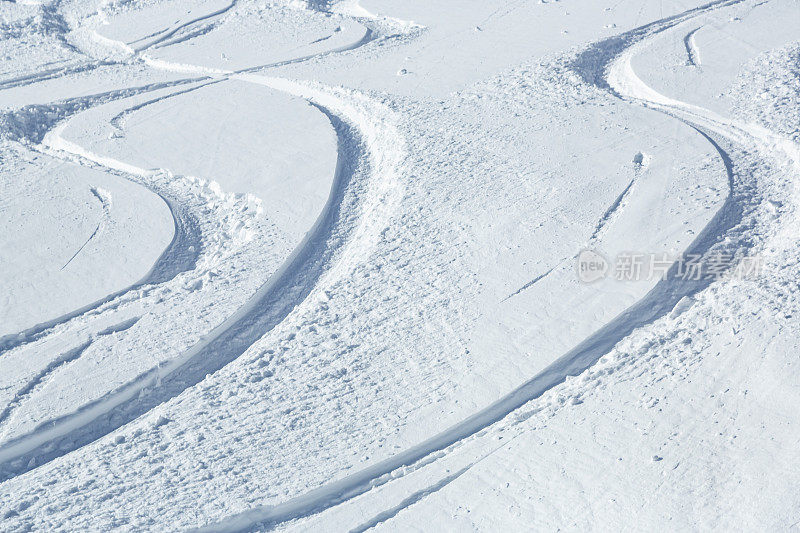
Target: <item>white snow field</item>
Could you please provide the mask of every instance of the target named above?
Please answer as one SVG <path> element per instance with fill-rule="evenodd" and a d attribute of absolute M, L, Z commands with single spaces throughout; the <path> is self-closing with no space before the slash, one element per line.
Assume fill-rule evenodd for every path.
<path fill-rule="evenodd" d="M 800 284 L 800 4 L 795 0 L 402 0 L 21 0 L 0 2 L 0 531 L 361 531 L 696 530 L 789 531 L 800 527 Z"/>

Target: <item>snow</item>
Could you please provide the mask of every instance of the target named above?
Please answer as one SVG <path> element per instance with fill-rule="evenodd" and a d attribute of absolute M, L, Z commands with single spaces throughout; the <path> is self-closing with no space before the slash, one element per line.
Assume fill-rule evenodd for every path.
<path fill-rule="evenodd" d="M 0 514 L 3 530 L 268 530 L 789 529 L 799 522 L 797 424 L 798 270 L 798 5 L 790 0 L 698 2 L 560 0 L 535 3 L 340 1 L 63 0 L 1 5 L 0 144 Z M 626 277 L 621 260 L 660 258 L 664 270 Z M 686 279 L 680 254 L 697 256 L 703 277 Z M 761 262 L 758 271 L 740 274 L 753 257 Z"/>
<path fill-rule="evenodd" d="M 158 197 L 140 186 L 113 175 L 86 168 L 66 164 L 45 155 L 31 157 L 15 149 L 4 153 L 2 194 L 7 200 L 1 225 L 3 257 L 0 287 L 3 303 L 0 319 L 0 337 L 35 326 L 85 306 L 136 283 L 145 277 L 173 236 L 173 224 L 168 206 Z M 141 212 L 150 214 L 144 221 L 140 217 Z M 25 257 L 25 261 L 13 261 L 14 257 Z"/>
<path fill-rule="evenodd" d="M 191 83 L 186 86 L 172 87 L 128 99 L 120 99 L 82 114 L 69 122 L 60 137 L 100 155 L 144 169 L 167 168 L 173 173 L 216 182 L 221 190 L 243 195 L 251 194 L 260 200 L 261 207 L 280 229 L 294 235 L 302 235 L 313 223 L 325 202 L 336 165 L 336 137 L 329 120 L 302 100 L 260 87 L 231 80 Z M 310 137 L 303 145 L 295 142 L 303 133 Z M 317 157 L 304 157 L 309 151 Z"/>

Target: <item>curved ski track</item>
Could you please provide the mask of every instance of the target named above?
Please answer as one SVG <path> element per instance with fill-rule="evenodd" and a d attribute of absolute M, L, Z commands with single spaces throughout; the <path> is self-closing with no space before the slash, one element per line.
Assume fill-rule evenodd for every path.
<path fill-rule="evenodd" d="M 56 327 L 95 310 L 107 303 L 147 285 L 163 283 L 172 279 L 182 272 L 193 269 L 202 245 L 197 224 L 194 218 L 181 203 L 181 199 L 159 190 L 144 182 L 142 176 L 155 174 L 105 158 L 97 158 L 82 149 L 63 150 L 64 146 L 53 147 L 50 142 L 53 137 L 53 131 L 59 131 L 69 119 L 90 108 L 112 101 L 161 89 L 195 83 L 198 79 L 188 78 L 167 83 L 161 83 L 115 91 L 86 97 L 77 98 L 49 106 L 30 106 L 10 115 L 9 121 L 17 139 L 26 141 L 30 148 L 66 162 L 94 168 L 124 178 L 148 189 L 165 203 L 169 209 L 173 220 L 173 238 L 158 258 L 148 273 L 135 283 L 70 312 L 17 332 L 0 337 L 0 356 L 7 351 L 38 340 L 48 334 Z M 64 121 L 53 130 L 39 132 L 40 124 L 33 130 L 28 126 L 43 116 L 52 114 Z M 48 116 L 43 123 L 47 127 L 52 127 L 54 120 Z"/>
<path fill-rule="evenodd" d="M 199 531 L 240 531 L 267 530 L 289 521 L 309 516 L 338 505 L 432 463 L 451 447 L 472 437 L 559 384 L 589 368 L 618 343 L 636 329 L 650 324 L 669 313 L 681 299 L 701 291 L 713 282 L 708 263 L 701 261 L 700 278 L 696 281 L 682 279 L 677 263 L 671 267 L 664 278 L 640 300 L 538 374 L 499 400 L 439 434 L 376 464 L 278 504 L 256 507 L 203 527 Z M 697 254 L 707 261 L 710 253 L 730 253 L 747 249 L 748 242 L 741 236 L 743 219 L 757 201 L 747 177 L 734 173 L 732 158 L 721 145 L 722 141 L 747 147 L 755 145 L 768 149 L 786 147 L 784 152 L 800 166 L 796 146 L 789 147 L 760 129 L 727 121 L 702 108 L 667 99 L 651 90 L 636 90 L 646 86 L 629 68 L 625 54 L 645 39 L 678 25 L 702 13 L 736 4 L 744 0 L 719 0 L 680 14 L 660 20 L 589 46 L 569 64 L 585 81 L 631 104 L 648 107 L 682 121 L 705 138 L 719 155 L 729 180 L 729 195 L 711 220 L 683 253 Z M 433 488 L 407 498 L 412 504 L 453 480 L 451 474 Z M 386 516 L 393 516 L 397 511 L 388 510 Z"/>
<path fill-rule="evenodd" d="M 701 25 L 691 30 L 685 35 L 683 40 L 687 55 L 687 65 L 691 66 L 700 67 L 701 65 L 701 60 L 699 50 L 696 44 L 695 34 L 704 26 Z"/>
<path fill-rule="evenodd" d="M 143 414 L 195 384 L 232 361 L 282 320 L 318 286 L 323 278 L 333 280 L 345 275 L 374 240 L 399 199 L 400 187 L 396 178 L 402 154 L 403 139 L 393 124 L 390 110 L 359 94 L 250 73 L 246 71 L 221 71 L 191 66 L 190 71 L 223 76 L 198 85 L 233 79 L 266 86 L 306 100 L 327 116 L 338 136 L 337 167 L 328 200 L 313 226 L 290 256 L 245 305 L 206 335 L 192 348 L 166 365 L 148 371 L 102 398 L 27 434 L 6 443 L 0 450 L 0 481 L 13 477 L 86 445 Z M 66 159 L 128 176 L 146 176 L 156 173 L 92 153 L 59 136 L 67 122 L 40 136 L 44 149 L 53 155 L 66 154 Z M 91 305 L 29 331 L 6 337 L 7 346 L 12 347 L 39 338 L 55 325 L 65 322 L 129 290 L 125 289 Z M 179 219 L 175 216 L 177 248 L 197 251 L 202 243 L 189 241 L 177 224 Z M 166 281 L 158 262 L 147 279 L 148 284 Z M 368 29 L 364 39 L 342 49 L 352 49 L 374 40 L 374 33 Z M 47 372 L 80 356 L 81 349 L 71 357 L 59 357 Z M 144 102 L 135 108 L 196 89 L 196 86 Z M 160 68 L 183 72 L 187 66 L 158 62 Z M 16 404 L 42 380 L 38 380 L 19 395 Z M 179 80 L 172 86 L 201 81 L 206 78 Z M 176 207 L 160 193 L 174 213 Z M 322 54 L 296 59 L 302 62 Z M 94 98 L 103 104 L 110 99 Z M 130 93 L 119 91 L 119 98 Z M 340 49 L 321 53 L 326 55 Z"/>
<path fill-rule="evenodd" d="M 154 190 L 169 207 L 173 217 L 175 237 L 155 263 L 153 269 L 141 280 L 132 285 L 73 311 L 23 330 L 0 337 L 0 353 L 37 340 L 53 328 L 85 314 L 122 295 L 130 292 L 144 285 L 166 282 L 179 273 L 192 268 L 195 261 L 187 257 L 176 264 L 174 260 L 180 249 L 185 257 L 187 250 L 200 251 L 200 238 L 196 233 L 195 224 L 182 208 L 178 199 L 171 199 Z M 126 115 L 150 104 L 198 89 L 225 79 L 208 75 L 218 75 L 221 71 L 196 67 L 187 70 L 201 73 L 201 77 L 181 79 L 171 82 L 115 91 L 108 93 L 74 99 L 55 106 L 64 121 L 89 107 L 141 93 L 184 84 L 197 84 L 190 88 L 147 101 L 124 111 L 112 119 L 112 125 L 118 129 Z M 95 34 L 97 38 L 110 42 L 115 47 L 128 48 L 135 57 L 156 68 L 181 72 L 186 72 L 185 66 L 149 59 L 143 52 L 192 25 L 225 14 L 236 5 L 237 0 L 233 0 L 229 5 L 212 13 L 200 16 L 170 30 L 169 34 L 140 47 L 132 48 L 125 43 L 110 40 Z M 65 158 L 60 151 L 45 150 L 49 154 L 70 162 L 91 166 L 131 179 L 129 174 L 140 175 L 147 171 L 105 158 L 100 158 L 86 152 L 79 147 L 72 145 L 65 151 L 71 155 Z M 367 27 L 363 38 L 354 43 L 330 50 L 284 61 L 247 68 L 230 74 L 253 72 L 304 61 L 336 53 L 355 49 L 379 38 L 391 38 L 397 35 L 384 35 Z M 105 65 L 119 64 L 119 61 L 91 61 L 68 69 L 52 69 L 5 81 L 0 84 L 0 90 L 41 81 L 62 75 L 89 70 Z M 24 117 L 21 121 L 23 130 L 16 135 L 39 144 L 46 133 L 24 131 Z M 318 11 L 327 12 L 319 6 L 313 6 Z M 60 148 L 65 148 L 64 141 L 60 140 Z M 45 108 L 49 106 L 29 106 L 35 108 Z"/>
<path fill-rule="evenodd" d="M 196 78 L 188 78 L 143 87 L 120 90 L 98 95 L 78 98 L 56 105 L 64 122 L 86 108 L 137 94 L 172 86 L 197 84 L 190 88 L 147 101 L 124 111 L 111 119 L 112 126 L 118 129 L 126 115 L 153 103 L 189 92 L 240 74 L 254 73 L 286 65 L 300 63 L 359 48 L 377 40 L 386 40 L 404 36 L 402 32 L 388 34 L 371 25 L 381 26 L 376 16 L 362 16 L 357 18 L 365 27 L 365 34 L 360 40 L 334 49 L 287 60 L 231 71 L 188 65 L 177 64 L 150 58 L 145 52 L 163 40 L 155 40 L 144 46 L 132 48 L 125 43 L 108 39 L 95 33 L 96 38 L 114 47 L 127 49 L 135 59 L 156 69 L 200 75 Z M 141 281 L 68 313 L 35 325 L 25 330 L 0 337 L 0 355 L 6 351 L 37 340 L 57 326 L 68 322 L 144 285 L 160 283 L 170 280 L 181 272 L 192 269 L 202 244 L 195 223 L 182 207 L 179 199 L 173 199 L 151 189 L 167 204 L 173 216 L 175 237 L 149 272 Z M 43 149 L 49 154 L 67 161 L 100 168 L 104 171 L 114 173 L 140 184 L 136 176 L 148 172 L 124 163 L 90 154 L 81 148 L 59 139 L 59 151 Z M 62 75 L 94 69 L 101 66 L 121 64 L 117 61 L 104 60 L 87 62 L 69 69 L 52 69 L 0 83 L 0 90 L 38 82 Z M 201 16 L 171 30 L 170 37 L 191 25 L 223 15 L 236 6 L 236 0 L 231 4 L 211 14 Z M 17 134 L 38 144 L 46 134 L 38 131 L 32 137 L 27 131 Z M 315 4 L 310 8 L 325 13 L 330 11 Z M 174 257 L 183 256 L 180 262 L 174 262 Z M 187 252 L 192 250 L 194 258 L 187 257 Z M 412 25 L 411 29 L 418 29 L 422 26 Z M 67 152 L 69 157 L 64 158 L 62 152 Z M 45 108 L 49 106 L 30 106 L 36 108 Z"/>

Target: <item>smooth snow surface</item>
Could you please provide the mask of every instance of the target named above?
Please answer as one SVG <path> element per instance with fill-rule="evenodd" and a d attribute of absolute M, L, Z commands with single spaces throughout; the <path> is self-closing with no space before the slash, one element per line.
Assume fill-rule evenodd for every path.
<path fill-rule="evenodd" d="M 542 0 L 535 2 L 352 0 L 41 0 L 0 4 L 0 441 L 0 531 L 231 531 L 790 530 L 800 524 L 799 374 L 800 258 L 800 4 L 792 0 L 655 1 Z"/>

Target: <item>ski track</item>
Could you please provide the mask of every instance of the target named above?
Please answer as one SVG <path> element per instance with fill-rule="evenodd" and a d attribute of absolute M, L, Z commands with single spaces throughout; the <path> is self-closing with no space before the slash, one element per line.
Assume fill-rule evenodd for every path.
<path fill-rule="evenodd" d="M 29 465 L 12 467 L 11 477 L 80 447 L 139 416 L 236 358 L 264 333 L 282 321 L 332 270 L 347 271 L 347 252 L 329 244 L 346 235 L 344 248 L 358 242 L 373 221 L 362 217 L 354 229 L 343 204 L 345 192 L 357 180 L 369 181 L 369 176 L 358 176 L 364 165 L 389 169 L 399 161 L 385 159 L 393 146 L 388 143 L 365 142 L 364 138 L 374 126 L 364 116 L 353 118 L 345 98 L 318 88 L 248 73 L 286 62 L 232 72 L 218 72 L 226 77 L 268 85 L 308 99 L 328 116 L 339 136 L 339 159 L 334 185 L 327 205 L 307 237 L 282 267 L 247 305 L 213 331 L 208 342 L 202 343 L 176 361 L 170 369 L 150 371 L 108 397 L 54 423 L 53 427 L 22 437 L 5 446 L 0 455 L 0 466 Z M 679 279 L 675 264 L 665 277 L 642 299 L 521 386 L 499 400 L 439 434 L 388 459 L 276 505 L 256 507 L 203 528 L 210 531 L 236 531 L 273 526 L 333 507 L 405 474 L 392 475 L 403 466 L 409 472 L 433 463 L 445 449 L 472 437 L 566 379 L 587 369 L 632 331 L 670 313 L 678 301 L 709 286 L 710 277 L 691 282 Z M 685 252 L 703 255 L 719 245 L 722 236 L 730 235 L 741 221 L 749 199 L 735 193 L 742 177 L 734 174 L 731 157 L 716 137 L 720 136 L 737 145 L 748 139 L 752 131 L 739 131 L 701 109 L 674 102 L 654 101 L 625 93 L 610 84 L 605 69 L 636 43 L 707 11 L 732 5 L 742 0 L 716 1 L 591 45 L 570 64 L 585 81 L 631 103 L 640 103 L 681 120 L 706 138 L 719 155 L 727 173 L 731 192 L 716 214 Z M 375 516 L 359 529 L 365 530 L 395 516 L 398 512 L 448 484 L 468 470 L 469 466 L 410 496 L 398 506 Z M 80 355 L 80 346 L 51 363 L 50 372 Z M 46 378 L 46 373 L 17 394 L 24 396 Z M 633 180 L 618 198 L 617 207 L 633 185 Z M 548 274 L 544 274 L 513 294 L 518 294 Z M 177 70 L 183 67 L 161 63 L 157 66 Z M 385 183 L 383 194 L 390 194 L 392 183 Z M 365 153 L 364 146 L 386 150 Z M 365 44 L 372 37 L 367 29 Z M 376 168 L 369 168 L 367 174 L 375 174 Z M 193 68 L 208 73 L 211 69 Z"/>
<path fill-rule="evenodd" d="M 232 361 L 282 320 L 309 295 L 322 277 L 347 269 L 341 248 L 353 252 L 353 243 L 367 240 L 381 227 L 380 220 L 397 196 L 395 174 L 402 140 L 395 129 L 380 122 L 390 112 L 366 98 L 278 78 L 269 78 L 249 73 L 253 70 L 225 71 L 188 66 L 191 72 L 218 73 L 224 76 L 211 82 L 233 79 L 267 86 L 307 100 L 329 118 L 339 138 L 337 169 L 329 199 L 314 226 L 278 271 L 266 282 L 252 299 L 185 353 L 164 366 L 150 370 L 100 399 L 6 444 L 0 452 L 0 480 L 8 479 L 83 446 L 136 418 L 195 384 Z M 42 144 L 68 154 L 82 163 L 136 176 L 148 172 L 118 161 L 95 155 L 59 136 L 65 122 L 43 136 Z M 299 61 L 361 46 L 374 40 L 374 33 L 368 28 L 360 41 L 337 49 L 294 60 Z M 362 204 L 344 205 L 349 187 L 366 189 Z M 187 66 L 158 61 L 156 66 L 175 72 L 185 72 Z M 384 186 L 369 187 L 367 183 L 373 175 L 380 176 Z M 369 214 L 354 224 L 350 213 Z M 158 268 L 149 277 L 152 283 L 160 282 Z M 40 328 L 35 335 L 38 339 L 45 328 Z M 180 80 L 171 85 L 187 83 L 191 80 Z M 359 255 L 350 253 L 350 263 Z"/>
<path fill-rule="evenodd" d="M 312 515 L 346 502 L 379 486 L 429 465 L 455 446 L 476 435 L 550 389 L 587 369 L 633 331 L 669 314 L 679 301 L 708 287 L 713 280 L 708 263 L 701 263 L 701 275 L 697 281 L 681 279 L 678 263 L 671 266 L 664 278 L 640 300 L 530 380 L 499 400 L 432 438 L 373 465 L 278 504 L 255 507 L 199 529 L 199 531 L 245 531 L 271 529 L 280 524 Z M 737 4 L 743 0 L 720 0 L 655 22 L 591 45 L 569 64 L 584 80 L 622 100 L 667 114 L 683 122 L 706 139 L 718 154 L 728 177 L 729 195 L 711 220 L 684 252 L 707 258 L 709 252 L 746 250 L 748 244 L 737 232 L 745 214 L 756 200 L 755 195 L 742 192 L 753 188 L 753 183 L 742 183 L 749 177 L 735 174 L 732 159 L 716 136 L 734 144 L 752 145 L 761 132 L 744 130 L 714 117 L 712 112 L 675 101 L 665 104 L 662 99 L 650 100 L 637 93 L 629 94 L 622 92 L 626 88 L 609 84 L 607 70 L 635 45 L 649 37 L 676 26 L 702 13 Z M 627 72 L 622 73 L 634 76 L 636 84 L 644 85 L 631 70 Z M 432 492 L 422 491 L 420 498 Z"/>
<path fill-rule="evenodd" d="M 556 266 L 551 268 L 546 271 L 525 284 L 518 289 L 501 300 L 501 303 L 506 301 L 517 295 L 530 288 L 540 281 L 548 276 L 562 264 L 563 264 L 563 260 Z"/>
<path fill-rule="evenodd" d="M 695 35 L 703 26 L 702 25 L 693 29 L 686 34 L 683 40 L 686 51 L 688 57 L 687 62 L 688 66 L 701 67 L 701 62 L 699 50 L 696 44 Z"/>
<path fill-rule="evenodd" d="M 635 163 L 634 172 L 634 176 L 628 184 L 604 213 L 599 220 L 594 229 L 587 246 L 590 246 L 598 241 L 605 229 L 613 220 L 624 205 L 625 201 L 631 192 L 644 167 L 641 163 Z M 542 280 L 546 278 L 565 263 L 569 259 L 575 260 L 579 255 L 576 254 L 561 260 L 553 267 L 549 269 L 525 284 L 515 291 L 502 299 L 501 304 L 525 291 L 532 287 Z"/>
<path fill-rule="evenodd" d="M 41 371 L 32 378 L 16 393 L 14 397 L 3 410 L 0 414 L 0 429 L 6 423 L 15 409 L 23 403 L 26 398 L 46 383 L 48 378 L 57 370 L 63 366 L 77 360 L 92 343 L 91 339 L 76 347 L 65 352 L 53 360 Z"/>
<path fill-rule="evenodd" d="M 124 331 L 130 328 L 134 325 L 142 318 L 137 316 L 107 327 L 97 332 L 97 336 L 104 336 L 119 332 Z"/>
<path fill-rule="evenodd" d="M 417 491 L 404 498 L 396 505 L 388 509 L 378 513 L 358 526 L 350 530 L 350 533 L 362 533 L 392 519 L 401 512 L 407 509 L 431 495 L 441 490 L 478 464 L 498 451 L 505 448 L 520 436 L 521 432 L 504 441 L 502 444 L 493 447 L 468 464 L 452 473 L 445 476 L 435 483 Z M 418 468 L 413 471 L 420 470 Z"/>
<path fill-rule="evenodd" d="M 428 496 L 442 489 L 468 471 L 475 464 L 470 464 L 443 478 L 430 486 L 416 492 L 405 498 L 396 506 L 381 512 L 358 526 L 350 530 L 350 533 L 362 533 L 379 525 L 395 517 L 402 511 L 408 508 L 422 500 Z"/>
<path fill-rule="evenodd" d="M 646 166 L 643 155 L 640 153 L 636 156 L 641 158 L 638 162 L 634 161 L 634 175 L 628 184 L 612 203 L 600 218 L 589 240 L 590 245 L 595 243 L 602 235 L 606 227 L 608 227 L 625 204 L 627 199 Z"/>
<path fill-rule="evenodd" d="M 65 76 L 76 73 L 88 72 L 102 66 L 114 64 L 110 62 L 96 61 L 94 62 L 86 62 L 75 66 L 47 69 L 33 73 L 0 81 L 0 90 L 9 89 L 29 85 L 56 78 Z"/>
<path fill-rule="evenodd" d="M 587 246 L 594 245 L 601 236 L 605 229 L 615 217 L 629 195 L 642 170 L 642 165 L 637 165 L 634 170 L 634 176 L 628 184 L 604 213 L 596 225 L 590 238 Z M 568 260 L 574 260 L 578 257 L 578 253 L 567 258 L 562 259 L 553 267 L 549 269 L 525 284 L 518 289 L 502 299 L 501 304 L 529 289 L 547 277 L 559 268 Z"/>
<path fill-rule="evenodd" d="M 37 340 L 55 327 L 87 313 L 118 297 L 145 285 L 162 283 L 170 280 L 180 273 L 193 268 L 201 246 L 200 236 L 195 234 L 197 225 L 180 205 L 180 200 L 167 197 L 152 189 L 168 206 L 174 219 L 175 233 L 173 240 L 148 274 L 143 279 L 132 285 L 71 312 L 39 324 L 25 330 L 0 337 L 0 353 Z M 380 35 L 367 28 L 363 37 L 358 41 L 335 49 L 275 63 L 225 73 L 225 77 L 217 77 L 193 87 L 148 101 L 124 111 L 112 119 L 112 125 L 118 129 L 127 114 L 153 103 L 182 94 L 222 81 L 236 75 L 306 61 L 336 53 L 352 50 L 376 40 Z M 201 74 L 200 78 L 188 78 L 136 88 L 120 90 L 93 96 L 78 98 L 62 103 L 62 107 L 80 109 L 168 87 L 201 82 L 222 71 L 193 66 L 187 71 Z M 116 174 L 127 173 L 126 179 L 142 184 L 136 175 L 144 172 L 140 169 L 104 158 L 94 157 L 78 147 L 73 147 L 70 158 L 61 157 L 58 152 L 46 151 L 50 154 L 67 161 L 93 167 L 99 166 L 102 170 Z M 136 51 L 137 57 L 155 68 L 176 72 L 187 72 L 181 66 L 153 59 Z M 49 73 L 42 75 L 25 76 L 27 82 L 34 83 L 55 77 Z M 56 69 L 61 75 L 85 71 L 86 64 L 66 72 Z M 91 67 L 119 64 L 111 61 L 99 61 Z M 206 15 L 184 25 L 210 18 Z M 40 134 L 31 138 L 38 142 L 44 135 Z M 187 257 L 188 250 L 195 250 L 194 257 Z M 0 85 L 0 90 L 18 85 Z M 233 7 L 236 2 L 232 2 L 225 11 Z"/>
<path fill-rule="evenodd" d="M 157 47 L 166 46 L 187 40 L 202 34 L 196 34 L 192 33 L 191 36 L 168 42 L 167 40 L 179 33 L 199 23 L 204 22 L 217 17 L 226 13 L 236 6 L 237 0 L 232 0 L 229 5 L 223 7 L 215 11 L 198 17 L 180 25 L 149 43 L 140 47 L 132 48 L 136 53 L 152 47 Z M 210 23 L 210 27 L 207 31 L 213 29 L 215 23 Z"/>
<path fill-rule="evenodd" d="M 60 269 L 63 271 L 98 233 L 103 225 L 109 221 L 110 217 L 110 198 L 108 199 L 104 198 L 96 188 L 92 187 L 90 190 L 94 197 L 101 203 L 102 211 L 101 218 L 93 232 L 87 239 Z"/>
<path fill-rule="evenodd" d="M 201 246 L 200 236 L 196 234 L 196 224 L 181 206 L 179 199 L 171 199 L 152 189 L 168 205 L 174 220 L 174 236 L 172 241 L 156 262 L 153 268 L 143 279 L 132 285 L 73 311 L 18 332 L 0 337 L 0 356 L 4 352 L 40 339 L 55 327 L 64 324 L 144 285 L 162 283 L 170 280 L 180 273 L 193 268 Z M 89 97 L 78 98 L 63 105 L 79 108 L 124 98 L 141 92 L 152 91 L 166 87 L 199 82 L 224 72 L 190 65 L 188 69 L 183 66 L 152 59 L 143 52 L 156 43 L 150 43 L 137 49 L 130 48 L 126 43 L 112 41 L 114 45 L 126 47 L 140 60 L 154 68 L 176 72 L 201 73 L 201 78 L 190 78 L 133 89 L 127 89 Z M 384 36 L 370 28 L 365 28 L 365 34 L 359 41 L 326 51 L 301 57 L 224 73 L 225 77 L 217 77 L 206 83 L 143 103 L 123 112 L 112 119 L 112 126 L 121 131 L 120 126 L 127 114 L 158 101 L 189 92 L 236 75 L 254 72 L 302 62 L 356 49 L 380 38 L 390 39 L 401 35 L 397 34 Z M 67 69 L 53 69 L 0 82 L 0 90 L 34 83 L 78 72 L 84 72 L 100 66 L 122 64 L 118 61 L 92 61 Z M 90 157 L 80 149 L 69 158 L 60 157 L 58 152 L 46 152 L 67 161 L 93 167 L 100 166 L 104 171 L 118 174 L 132 169 L 128 166 L 119 163 L 108 166 L 109 161 Z M 190 21 L 175 29 L 165 39 L 187 26 L 228 12 L 236 4 L 235 0 L 225 8 Z M 319 5 L 309 7 L 327 14 Z M 105 41 L 109 40 L 95 33 L 95 37 Z M 189 250 L 194 250 L 193 257 L 186 256 Z M 42 134 L 32 140 L 40 141 Z M 89 165 L 81 157 L 89 159 Z M 133 182 L 141 183 L 134 177 Z M 123 176 L 130 180 L 132 176 Z"/>
<path fill-rule="evenodd" d="M 340 241 L 357 240 L 361 235 L 347 238 L 349 234 L 374 230 L 382 226 L 373 217 L 381 212 L 374 205 L 370 210 L 373 215 L 360 221 L 360 226 L 353 229 L 348 213 L 342 210 L 345 193 L 354 181 L 369 179 L 370 155 L 378 161 L 386 176 L 393 176 L 392 168 L 396 163 L 379 154 L 364 153 L 362 146 L 374 145 L 376 140 L 364 140 L 358 132 L 358 128 L 341 120 L 329 109 L 309 98 L 331 121 L 339 137 L 339 159 L 334 183 L 329 200 L 314 227 L 286 262 L 245 306 L 207 335 L 206 339 L 168 365 L 147 372 L 104 398 L 54 422 L 52 426 L 7 443 L 0 453 L 0 463 L 12 477 L 35 456 L 37 466 L 91 442 L 137 417 L 203 379 L 207 374 L 215 372 L 240 355 L 253 343 L 281 321 L 308 296 L 321 277 L 333 268 Z M 390 135 L 382 148 L 389 154 L 401 141 Z M 250 75 L 255 83 L 273 84 L 273 80 Z M 352 205 L 350 211 L 366 211 L 368 206 Z M 292 82 L 278 82 L 279 87 L 292 88 Z M 318 97 L 321 101 L 331 100 L 321 93 Z M 305 90 L 298 85 L 294 89 L 303 94 Z M 373 203 L 379 200 L 367 198 Z M 362 120 L 369 121 L 365 114 Z"/>
<path fill-rule="evenodd" d="M 224 81 L 223 79 L 212 79 L 211 81 L 199 82 L 194 86 L 175 92 L 155 98 L 146 101 L 126 109 L 117 114 L 110 120 L 110 124 L 121 134 L 124 134 L 124 123 L 126 118 L 133 113 L 153 104 L 161 102 L 171 98 L 187 94 L 205 87 Z"/>
<path fill-rule="evenodd" d="M 636 178 L 635 176 L 618 196 L 601 217 L 596 225 L 594 230 L 590 238 L 590 242 L 596 241 L 618 211 L 634 185 Z"/>
<path fill-rule="evenodd" d="M 63 122 L 87 109 L 109 102 L 153 91 L 199 81 L 190 78 L 170 82 L 153 84 L 77 98 L 48 106 L 28 106 L 17 112 L 7 114 L 18 138 L 33 144 L 29 148 L 67 162 L 101 170 L 116 175 L 145 187 L 160 197 L 168 207 L 173 219 L 173 238 L 146 275 L 135 283 L 70 312 L 21 331 L 0 337 L 0 356 L 4 352 L 38 340 L 50 333 L 55 328 L 87 314 L 120 297 L 147 285 L 163 283 L 175 278 L 179 273 L 194 269 L 202 244 L 197 223 L 182 205 L 180 199 L 171 197 L 147 184 L 141 178 L 144 171 L 108 159 L 94 158 L 87 151 L 74 147 L 74 151 L 64 150 L 64 141 L 56 150 L 47 143 L 55 136 L 58 141 L 58 132 L 67 122 L 62 123 L 51 130 L 42 131 L 40 127 L 32 129 L 28 126 L 41 115 L 56 114 Z M 51 127 L 54 119 L 50 118 L 44 125 Z"/>
<path fill-rule="evenodd" d="M 373 41 L 379 40 L 387 40 L 395 37 L 398 35 L 391 35 L 385 36 L 369 28 L 365 28 L 365 32 L 361 39 L 353 43 L 345 45 L 323 52 L 315 54 L 310 54 L 305 56 L 240 70 L 238 73 L 258 72 L 264 70 L 288 65 L 301 63 L 316 59 L 357 49 Z"/>
<path fill-rule="evenodd" d="M 398 34 L 384 35 L 370 28 L 365 28 L 365 33 L 360 40 L 330 50 L 266 64 L 253 66 L 231 71 L 193 65 L 178 64 L 153 58 L 145 53 L 140 55 L 141 60 L 152 68 L 174 72 L 192 73 L 224 79 L 241 74 L 258 73 L 263 71 L 280 67 L 302 63 L 357 49 L 375 41 L 384 41 L 405 36 L 405 34 Z"/>

